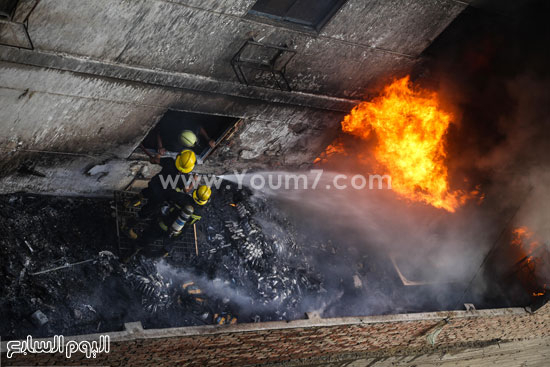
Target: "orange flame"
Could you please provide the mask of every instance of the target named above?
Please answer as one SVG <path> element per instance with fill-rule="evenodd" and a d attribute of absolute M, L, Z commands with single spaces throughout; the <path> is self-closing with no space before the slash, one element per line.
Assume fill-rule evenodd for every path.
<path fill-rule="evenodd" d="M 545 247 L 538 236 L 526 226 L 515 228 L 512 232 L 511 244 L 516 253 L 518 264 L 523 266 L 519 268 L 519 273 L 520 278 L 533 297 L 537 297 L 545 295 L 548 288 L 548 284 L 542 282 L 548 280 L 548 273 L 539 269 L 546 269 L 545 263 L 543 259 Z"/>
<path fill-rule="evenodd" d="M 336 154 L 345 154 L 345 148 L 342 141 L 338 140 L 337 140 L 330 145 L 329 145 L 321 155 L 315 159 L 313 163 L 315 164 L 324 163 L 328 162 L 329 159 Z"/>
<path fill-rule="evenodd" d="M 513 236 L 511 242 L 511 244 L 517 248 L 524 256 L 529 256 L 528 261 L 532 260 L 530 259 L 531 255 L 541 246 L 541 242 L 537 241 L 535 234 L 527 227 L 524 226 L 516 228 L 512 232 Z"/>
<path fill-rule="evenodd" d="M 381 95 L 368 102 L 363 102 L 355 107 L 342 123 L 343 131 L 364 140 L 370 139 L 374 134 L 377 139 L 374 155 L 377 161 L 384 166 L 392 181 L 392 188 L 400 195 L 408 199 L 427 203 L 437 208 L 442 208 L 452 213 L 475 193 L 467 194 L 460 191 L 451 191 L 448 182 L 448 172 L 445 160 L 447 155 L 444 144 L 444 138 L 453 117 L 451 114 L 442 110 L 436 93 L 411 87 L 408 76 L 395 81 L 384 89 Z"/>

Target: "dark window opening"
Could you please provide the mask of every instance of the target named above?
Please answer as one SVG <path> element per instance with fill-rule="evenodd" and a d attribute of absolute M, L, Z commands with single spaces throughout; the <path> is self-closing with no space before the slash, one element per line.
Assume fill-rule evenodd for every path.
<path fill-rule="evenodd" d="M 258 0 L 249 12 L 249 14 L 263 17 L 291 25 L 302 27 L 319 31 L 347 0 Z"/>
<path fill-rule="evenodd" d="M 14 13 L 17 6 L 19 0 L 0 0 L 0 19 L 12 19 Z"/>
<path fill-rule="evenodd" d="M 175 157 L 184 149 L 191 149 L 196 153 L 199 163 L 202 163 L 215 148 L 227 135 L 240 119 L 236 118 L 223 116 L 201 114 L 169 110 L 164 115 L 153 129 L 149 133 L 142 142 L 143 147 L 151 154 L 157 155 L 160 148 L 164 148 L 167 152 L 163 156 Z M 181 135 L 184 130 L 191 130 L 199 140 L 193 148 L 186 147 L 180 138 Z M 159 138 L 161 146 L 159 148 Z"/>

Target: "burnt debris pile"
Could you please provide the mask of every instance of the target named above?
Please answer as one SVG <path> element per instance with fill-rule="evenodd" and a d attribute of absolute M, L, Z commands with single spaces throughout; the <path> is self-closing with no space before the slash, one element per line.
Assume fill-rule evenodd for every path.
<path fill-rule="evenodd" d="M 318 312 L 324 317 L 357 316 L 456 309 L 466 286 L 462 283 L 437 285 L 405 286 L 388 256 L 386 249 L 370 245 L 368 238 L 335 231 L 328 222 L 313 216 L 308 218 L 279 201 L 230 186 L 215 191 L 210 203 L 204 207 L 201 220 L 196 226 L 196 242 L 185 256 L 167 247 L 162 255 L 147 256 L 130 248 L 121 250 L 117 228 L 116 200 L 83 198 L 61 198 L 21 194 L 0 196 L 0 242 L 3 258 L 0 268 L 0 279 L 4 293 L 0 302 L 1 313 L 0 332 L 6 339 L 24 338 L 28 336 L 73 335 L 122 330 L 126 322 L 141 321 L 145 328 L 161 328 L 196 325 L 243 323 L 300 319 L 308 312 Z M 504 299 L 486 300 L 483 295 L 465 294 L 479 309 L 516 304 Z"/>
<path fill-rule="evenodd" d="M 297 243 L 297 231 L 285 215 L 268 198 L 247 195 L 247 193 L 222 188 L 207 210 L 201 247 L 202 254 L 198 257 L 194 266 L 198 274 L 207 279 L 213 279 L 225 284 L 227 294 L 234 294 L 242 316 L 248 321 L 255 320 L 267 321 L 299 318 L 304 315 L 303 301 L 322 297 L 324 290 L 322 286 L 323 277 L 307 260 L 303 250 Z"/>
<path fill-rule="evenodd" d="M 77 198 L 62 198 L 22 194 L 0 196 L 0 241 L 3 257 L 0 267 L 0 277 L 4 291 L 0 306 L 4 317 L 0 324 L 0 333 L 7 338 L 23 338 L 27 335 L 44 336 L 59 334 L 69 335 L 121 330 L 125 322 L 140 321 L 148 328 L 264 321 L 302 318 L 311 305 L 324 296 L 323 276 L 310 265 L 297 242 L 296 232 L 289 220 L 266 199 L 254 197 L 249 193 L 223 188 L 216 192 L 212 201 L 205 209 L 203 219 L 197 227 L 197 255 L 192 257 L 164 256 L 155 258 L 119 251 L 113 201 L 105 199 Z"/>
<path fill-rule="evenodd" d="M 49 335 L 57 332 L 80 333 L 113 328 L 106 320 L 101 318 L 101 293 L 97 283 L 97 275 L 94 271 L 94 262 L 100 250 L 115 250 L 115 231 L 108 200 L 60 198 L 28 195 L 9 195 L 0 197 L 0 245 L 2 249 L 2 261 L 0 265 L 0 279 L 3 291 L 0 307 L 3 316 L 0 325 L 0 333 L 6 337 L 24 337 L 29 334 L 40 336 Z"/>

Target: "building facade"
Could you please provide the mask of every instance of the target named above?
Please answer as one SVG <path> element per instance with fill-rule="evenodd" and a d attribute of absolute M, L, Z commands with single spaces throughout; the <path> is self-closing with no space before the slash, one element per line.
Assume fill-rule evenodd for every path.
<path fill-rule="evenodd" d="M 147 133 L 168 110 L 229 117 L 240 121 L 206 161 L 201 170 L 222 173 L 234 168 L 299 167 L 310 164 L 336 134 L 341 119 L 356 103 L 389 79 L 409 73 L 421 58 L 421 53 L 467 5 L 465 1 L 451 0 L 291 1 L 281 2 L 261 0 L 215 1 L 176 0 L 101 0 L 84 2 L 76 0 L 21 0 L 5 2 L 0 20 L 0 104 L 2 112 L 0 127 L 0 148 L 2 152 L 3 192 L 24 190 L 55 193 L 98 194 L 125 186 L 145 164 L 128 159 Z M 100 178 L 88 170 L 96 165 L 104 166 Z"/>

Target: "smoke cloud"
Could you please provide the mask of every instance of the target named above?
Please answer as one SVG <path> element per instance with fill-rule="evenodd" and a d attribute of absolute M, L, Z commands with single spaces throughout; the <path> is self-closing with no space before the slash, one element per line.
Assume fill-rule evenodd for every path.
<path fill-rule="evenodd" d="M 343 291 L 339 306 L 350 305 L 354 314 L 412 310 L 425 302 L 429 308 L 462 308 L 461 303 L 471 302 L 482 308 L 527 303 L 523 294 L 497 295 L 506 286 L 503 276 L 512 265 L 506 257 L 510 232 L 514 227 L 527 226 L 548 242 L 550 238 L 550 183 L 548 145 L 550 134 L 549 50 L 550 38 L 546 17 L 550 10 L 548 2 L 531 1 L 520 4 L 477 2 L 456 20 L 424 54 L 429 60 L 418 73 L 414 82 L 439 92 L 445 108 L 453 112 L 455 119 L 446 136 L 451 187 L 471 189 L 479 185 L 486 198 L 479 204 L 472 199 L 454 213 L 401 199 L 390 190 L 324 190 L 337 174 L 383 173 L 374 163 L 368 167 L 354 159 L 364 152 L 365 146 L 355 151 L 358 141 L 343 135 L 349 157 L 328 164 L 339 171 L 326 172 L 317 190 L 265 190 L 257 195 L 273 195 L 294 219 L 306 242 L 316 237 L 332 238 L 335 248 L 336 265 L 326 258 L 316 259 L 316 266 L 324 270 L 326 278 L 334 280 L 331 291 Z M 355 267 L 368 257 L 376 257 L 381 269 L 363 272 L 363 291 L 354 290 L 352 276 L 362 272 Z M 406 287 L 395 280 L 401 277 L 423 285 Z M 395 262 L 401 274 L 392 268 Z M 392 297 L 393 291 L 402 293 Z"/>

